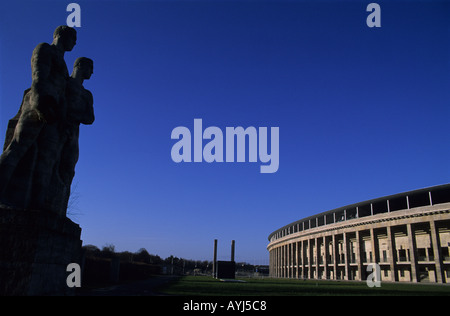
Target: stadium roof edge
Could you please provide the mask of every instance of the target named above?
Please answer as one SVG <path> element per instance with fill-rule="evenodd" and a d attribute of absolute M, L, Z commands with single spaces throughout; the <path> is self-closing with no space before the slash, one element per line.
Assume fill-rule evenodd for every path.
<path fill-rule="evenodd" d="M 360 206 L 387 200 L 392 200 L 401 197 L 405 197 L 414 194 L 419 194 L 425 192 L 434 191 L 434 190 L 450 188 L 450 183 L 445 184 L 437 185 L 434 186 L 419 189 L 407 191 L 391 195 L 381 197 L 367 200 L 347 205 L 323 212 L 307 217 L 301 219 L 290 223 L 274 231 L 268 236 L 268 240 L 270 241 L 273 235 L 296 224 L 315 218 L 323 216 L 348 209 L 352 209 Z"/>

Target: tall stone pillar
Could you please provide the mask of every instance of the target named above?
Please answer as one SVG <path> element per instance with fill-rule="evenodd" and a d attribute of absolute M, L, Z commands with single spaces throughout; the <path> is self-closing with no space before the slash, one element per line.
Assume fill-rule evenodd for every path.
<path fill-rule="evenodd" d="M 270 273 L 272 277 L 276 277 L 277 276 L 276 273 L 277 266 L 276 265 L 276 255 L 277 253 L 276 248 L 272 248 L 271 265 L 272 268 Z"/>
<path fill-rule="evenodd" d="M 433 245 L 433 249 L 435 261 L 436 276 L 437 280 L 438 283 L 442 283 L 445 278 L 443 272 L 444 274 L 444 270 L 443 263 L 441 249 L 439 234 L 434 221 L 432 221 L 434 220 L 430 221 L 430 232 L 432 240 Z"/>
<path fill-rule="evenodd" d="M 294 278 L 295 276 L 295 244 L 294 242 L 290 244 L 291 246 L 291 277 Z"/>
<path fill-rule="evenodd" d="M 315 245 L 315 259 L 316 257 L 315 264 L 315 269 L 316 279 L 320 278 L 319 277 L 319 270 L 320 252 L 319 240 L 317 237 L 314 239 Z"/>
<path fill-rule="evenodd" d="M 232 240 L 231 245 L 231 261 L 235 261 L 235 240 Z"/>
<path fill-rule="evenodd" d="M 370 229 L 370 234 L 372 250 L 372 263 L 377 263 L 377 265 L 380 261 L 379 246 L 378 240 L 378 237 L 375 232 L 373 228 Z"/>
<path fill-rule="evenodd" d="M 299 250 L 300 242 L 296 242 L 295 253 L 295 261 L 296 261 L 295 265 L 296 273 L 295 278 L 298 279 L 299 277 Z"/>
<path fill-rule="evenodd" d="M 409 251 L 411 267 L 411 276 L 412 282 L 418 282 L 418 276 L 417 255 L 416 257 L 417 250 L 414 229 L 411 224 L 407 224 L 407 230 L 409 247 Z"/>
<path fill-rule="evenodd" d="M 277 272 L 276 274 L 277 268 L 276 260 L 277 258 L 277 248 L 273 247 L 275 248 L 272 248 L 273 255 L 272 258 L 272 265 L 271 276 L 273 277 L 277 277 Z"/>
<path fill-rule="evenodd" d="M 287 261 L 288 251 L 286 243 L 283 247 L 283 276 L 285 279 L 288 275 L 287 270 Z"/>
<path fill-rule="evenodd" d="M 344 280 L 349 280 L 349 269 L 348 246 L 347 234 L 344 231 L 343 236 L 343 249 L 344 255 L 345 271 Z"/>
<path fill-rule="evenodd" d="M 282 278 L 283 276 L 283 246 L 279 246 L 278 249 L 279 249 L 278 262 L 278 267 L 279 265 L 278 271 L 279 277 Z"/>
<path fill-rule="evenodd" d="M 332 240 L 333 262 L 333 270 L 334 268 L 333 279 L 336 280 L 337 280 L 338 268 L 337 258 L 338 254 L 337 247 L 338 247 L 335 234 L 332 234 Z"/>
<path fill-rule="evenodd" d="M 286 243 L 284 246 L 284 276 L 285 278 L 288 277 L 288 246 Z"/>
<path fill-rule="evenodd" d="M 269 250 L 269 277 L 272 277 L 272 273 L 273 269 L 272 264 L 272 250 Z"/>
<path fill-rule="evenodd" d="M 275 262 L 276 268 L 276 275 L 279 279 L 280 275 L 281 277 L 280 272 L 280 249 L 279 245 L 276 249 L 276 264 Z"/>
<path fill-rule="evenodd" d="M 308 262 L 309 266 L 308 273 L 308 278 L 311 279 L 313 278 L 313 263 L 314 259 L 313 257 L 312 240 L 310 239 L 308 239 Z"/>
<path fill-rule="evenodd" d="M 325 235 L 323 238 L 324 251 L 323 254 L 324 260 L 323 258 L 324 265 L 324 269 L 325 279 L 328 279 L 328 255 L 329 251 L 326 237 Z"/>
<path fill-rule="evenodd" d="M 395 237 L 393 234 L 391 226 L 387 226 L 387 233 L 389 252 L 389 261 L 391 277 L 391 281 L 398 281 L 398 277 L 396 271 L 396 255 L 395 257 L 396 252 Z"/>
<path fill-rule="evenodd" d="M 217 242 L 218 242 L 216 238 L 214 241 L 213 259 L 213 277 L 216 278 L 217 276 Z"/>
<path fill-rule="evenodd" d="M 306 250 L 305 242 L 306 244 L 305 240 L 302 240 L 301 243 L 301 264 L 302 268 L 301 277 L 302 279 L 306 278 L 305 271 L 305 267 L 306 253 L 305 248 Z"/>
<path fill-rule="evenodd" d="M 291 278 L 292 274 L 292 243 L 288 243 L 290 244 L 287 244 L 287 277 L 290 278 Z"/>
<path fill-rule="evenodd" d="M 356 230 L 356 260 L 358 272 L 358 275 L 357 280 L 363 281 L 362 280 L 364 279 L 364 275 L 362 257 L 361 255 L 362 251 L 362 245 L 361 240 L 360 231 Z"/>
<path fill-rule="evenodd" d="M 280 249 L 278 246 L 276 249 L 276 263 L 275 261 L 276 269 L 276 277 L 280 277 Z"/>

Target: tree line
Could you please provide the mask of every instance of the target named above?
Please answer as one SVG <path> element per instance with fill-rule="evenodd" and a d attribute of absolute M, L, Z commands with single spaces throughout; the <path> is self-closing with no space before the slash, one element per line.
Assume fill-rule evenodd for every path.
<path fill-rule="evenodd" d="M 164 259 L 162 259 L 159 255 L 151 254 L 144 248 L 141 248 L 135 252 L 124 251 L 120 252 L 115 252 L 115 246 L 111 244 L 107 244 L 100 249 L 96 246 L 92 245 L 83 246 L 86 257 L 93 258 L 100 258 L 107 259 L 118 258 L 120 262 L 135 263 L 141 263 L 161 266 L 167 269 L 166 273 L 173 274 L 212 274 L 213 262 L 206 260 L 194 260 L 176 257 L 172 255 Z M 255 266 L 249 263 L 243 262 L 238 262 L 236 265 L 236 270 L 243 272 L 256 272 L 261 269 L 260 266 Z"/>
<path fill-rule="evenodd" d="M 144 248 L 140 248 L 138 251 L 134 252 L 125 251 L 121 252 L 115 252 L 115 246 L 111 244 L 107 244 L 100 249 L 96 246 L 90 245 L 83 246 L 86 257 L 95 258 L 102 258 L 107 259 L 118 258 L 122 262 L 140 263 L 163 266 L 176 270 L 173 273 L 185 273 L 192 272 L 195 270 L 200 273 L 212 273 L 212 261 L 202 260 L 204 261 L 179 258 L 172 255 L 164 259 L 162 259 L 159 255 L 151 254 Z"/>

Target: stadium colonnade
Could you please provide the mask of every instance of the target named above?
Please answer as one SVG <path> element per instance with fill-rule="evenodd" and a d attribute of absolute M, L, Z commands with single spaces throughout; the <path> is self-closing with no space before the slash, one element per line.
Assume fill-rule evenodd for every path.
<path fill-rule="evenodd" d="M 278 229 L 269 235 L 268 250 L 270 255 L 269 264 L 271 277 L 290 278 L 345 280 L 366 280 L 371 273 L 372 264 L 376 263 L 380 270 L 381 281 L 450 283 L 450 184 L 446 184 L 397 194 L 366 201 L 342 207 L 302 219 Z"/>

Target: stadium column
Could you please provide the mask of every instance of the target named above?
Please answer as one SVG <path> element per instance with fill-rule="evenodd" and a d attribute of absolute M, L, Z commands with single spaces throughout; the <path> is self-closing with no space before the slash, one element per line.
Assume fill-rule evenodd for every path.
<path fill-rule="evenodd" d="M 284 277 L 287 278 L 289 277 L 289 268 L 288 264 L 289 260 L 289 247 L 287 243 L 285 246 L 285 251 L 284 260 L 285 258 L 284 265 Z"/>
<path fill-rule="evenodd" d="M 378 238 L 373 228 L 370 228 L 370 233 L 372 252 L 372 263 L 379 263 L 379 251 Z"/>
<path fill-rule="evenodd" d="M 319 279 L 319 275 L 320 251 L 319 240 L 316 236 L 315 241 L 315 248 L 316 252 L 315 257 L 316 258 L 315 263 L 315 271 L 316 279 Z"/>
<path fill-rule="evenodd" d="M 279 248 L 279 277 L 283 277 L 283 254 L 284 256 L 283 252 L 284 248 L 285 247 L 281 246 Z"/>
<path fill-rule="evenodd" d="M 305 265 L 306 251 L 305 253 L 306 245 L 305 247 L 306 242 L 307 241 L 303 240 L 301 242 L 301 264 L 302 268 L 301 277 L 303 280 L 306 276 L 305 275 Z"/>
<path fill-rule="evenodd" d="M 279 268 L 278 267 L 279 272 L 277 273 L 279 273 L 279 277 L 283 277 L 283 272 L 282 274 L 283 268 L 283 258 L 282 260 L 283 252 L 283 246 L 280 246 L 279 249 L 278 264 Z"/>
<path fill-rule="evenodd" d="M 283 277 L 283 265 L 282 267 L 283 263 L 283 258 L 282 260 L 283 252 L 283 246 L 281 246 L 279 247 L 278 264 L 278 271 L 279 277 Z"/>
<path fill-rule="evenodd" d="M 277 265 L 276 263 L 277 267 L 277 277 L 281 277 L 281 249 L 282 249 L 280 245 L 278 248 L 277 246 Z"/>
<path fill-rule="evenodd" d="M 333 268 L 334 270 L 333 275 L 333 279 L 336 280 L 337 280 L 337 269 L 338 271 L 337 256 L 338 253 L 337 248 L 338 246 L 336 242 L 336 238 L 335 234 L 332 234 L 332 242 L 333 260 Z"/>
<path fill-rule="evenodd" d="M 439 232 L 437 228 L 436 227 L 435 221 L 431 220 L 430 223 L 430 231 L 432 240 L 434 256 L 437 281 L 439 283 L 443 283 L 444 277 L 443 273 L 444 271 L 443 267 L 443 263 L 440 244 Z"/>
<path fill-rule="evenodd" d="M 348 248 L 348 244 L 347 235 L 344 231 L 343 234 L 343 249 L 344 255 L 345 271 L 344 280 L 349 280 L 349 267 Z"/>
<path fill-rule="evenodd" d="M 280 248 L 276 247 L 274 250 L 275 252 L 274 263 L 273 261 L 274 269 L 274 276 L 277 277 L 279 276 L 278 269 L 279 266 L 278 261 L 278 249 Z"/>
<path fill-rule="evenodd" d="M 389 261 L 391 277 L 391 281 L 397 281 L 397 277 L 395 269 L 395 255 L 394 257 L 395 251 L 395 236 L 393 236 L 392 229 L 391 225 L 386 227 L 387 231 L 387 233 L 389 252 Z"/>
<path fill-rule="evenodd" d="M 287 278 L 289 278 L 289 244 L 286 244 L 285 247 L 285 273 L 284 277 Z"/>
<path fill-rule="evenodd" d="M 279 275 L 279 247 L 276 247 L 275 250 L 274 267 L 274 269 L 275 277 L 277 277 L 278 279 Z"/>
<path fill-rule="evenodd" d="M 274 251 L 274 256 L 272 262 L 273 272 L 273 276 L 276 277 L 277 277 L 277 249 L 279 248 L 275 247 L 274 246 L 273 253 Z"/>
<path fill-rule="evenodd" d="M 288 244 L 287 247 L 287 277 L 290 278 L 291 276 L 291 254 L 292 244 Z"/>
<path fill-rule="evenodd" d="M 278 270 L 277 268 L 278 273 L 278 277 L 282 277 L 282 258 L 281 260 L 282 252 L 282 246 L 279 246 L 278 249 L 278 257 L 277 262 Z"/>
<path fill-rule="evenodd" d="M 269 252 L 269 277 L 273 276 L 272 275 L 272 270 L 273 272 L 272 265 L 273 252 L 271 249 Z"/>
<path fill-rule="evenodd" d="M 275 247 L 274 250 L 273 267 L 273 273 L 274 277 L 278 277 L 278 247 Z"/>
<path fill-rule="evenodd" d="M 289 260 L 288 262 L 289 247 L 287 243 L 284 247 L 285 247 L 284 264 L 284 276 L 285 278 L 289 277 L 288 271 L 289 272 L 288 264 Z"/>
<path fill-rule="evenodd" d="M 407 230 L 409 246 L 410 251 L 409 251 L 411 267 L 411 274 L 412 282 L 418 282 L 417 274 L 418 270 L 416 256 L 416 247 L 415 234 L 414 229 L 410 223 L 408 223 L 407 226 Z"/>
<path fill-rule="evenodd" d="M 277 277 L 281 277 L 282 276 L 281 273 L 281 255 L 282 247 L 280 246 L 278 247 L 277 248 Z"/>
<path fill-rule="evenodd" d="M 303 270 L 301 269 L 302 263 L 302 252 L 303 246 L 302 241 L 299 241 L 297 247 L 297 265 L 298 269 L 297 278 L 300 278 Z"/>
<path fill-rule="evenodd" d="M 274 277 L 274 270 L 275 272 L 274 267 L 274 256 L 275 252 L 273 248 L 270 252 L 270 257 L 269 255 L 270 263 L 270 267 L 269 269 L 270 277 Z"/>
<path fill-rule="evenodd" d="M 324 249 L 323 254 L 324 271 L 325 279 L 328 279 L 328 246 L 326 240 L 326 236 L 323 236 L 323 245 Z"/>
<path fill-rule="evenodd" d="M 289 274 L 288 272 L 288 277 L 291 278 L 293 277 L 293 250 L 294 244 L 290 242 L 288 250 L 289 252 L 288 256 L 289 260 L 288 264 L 289 270 L 288 268 Z"/>
<path fill-rule="evenodd" d="M 286 247 L 286 277 L 289 278 L 290 278 L 290 244 L 287 244 Z"/>
<path fill-rule="evenodd" d="M 362 249 L 361 248 L 361 240 L 360 231 L 356 230 L 355 232 L 356 236 L 356 259 L 358 274 L 357 280 L 362 281 L 363 279 L 363 266 L 361 254 Z"/>
<path fill-rule="evenodd" d="M 272 249 L 270 252 L 270 267 L 269 271 L 270 273 L 270 277 L 274 277 L 275 275 L 274 258 L 275 260 L 275 249 Z"/>
<path fill-rule="evenodd" d="M 274 277 L 278 277 L 278 247 L 274 248 L 274 256 L 273 265 L 274 273 Z"/>
<path fill-rule="evenodd" d="M 289 245 L 289 278 L 292 278 L 293 276 L 293 249 L 294 245 L 295 244 L 291 243 Z"/>
<path fill-rule="evenodd" d="M 295 276 L 295 253 L 296 243 L 294 242 L 292 243 L 291 244 L 291 256 L 292 268 L 291 277 L 294 278 Z"/>
<path fill-rule="evenodd" d="M 308 274 L 307 278 L 310 279 L 312 279 L 313 273 L 312 275 L 313 258 L 312 253 L 313 255 L 312 246 L 312 240 L 310 239 L 308 239 L 308 251 L 307 249 L 308 255 L 307 253 L 308 259 Z"/>
<path fill-rule="evenodd" d="M 298 279 L 299 275 L 299 242 L 296 242 L 295 245 L 295 278 Z"/>
<path fill-rule="evenodd" d="M 291 252 L 292 244 L 288 243 L 290 244 L 287 244 L 287 278 L 290 278 L 291 276 Z"/>

